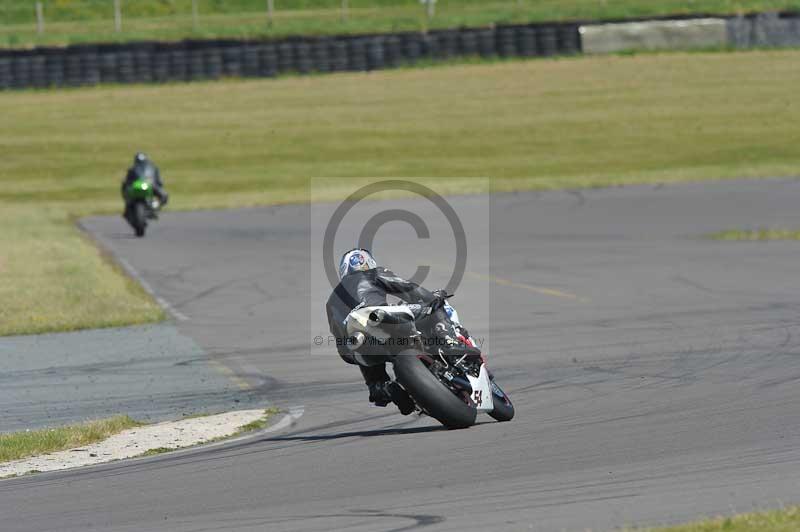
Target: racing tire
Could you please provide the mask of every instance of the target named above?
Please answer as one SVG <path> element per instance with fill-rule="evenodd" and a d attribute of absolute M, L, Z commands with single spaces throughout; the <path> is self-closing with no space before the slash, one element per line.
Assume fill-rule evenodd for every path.
<path fill-rule="evenodd" d="M 465 400 L 458 397 L 441 382 L 437 378 L 418 356 L 420 352 L 413 350 L 406 350 L 399 353 L 394 360 L 394 370 L 397 382 L 401 384 L 422 409 L 449 429 L 457 429 L 466 428 L 475 424 L 477 411 L 469 399 Z"/>
<path fill-rule="evenodd" d="M 143 202 L 139 201 L 134 204 L 132 215 L 132 224 L 137 237 L 142 237 L 145 235 L 147 223 L 147 215 L 146 208 Z"/>
<path fill-rule="evenodd" d="M 513 404 L 507 395 L 493 380 L 492 383 L 493 399 L 494 409 L 488 414 L 498 422 L 504 422 L 509 421 L 514 418 L 515 410 Z"/>

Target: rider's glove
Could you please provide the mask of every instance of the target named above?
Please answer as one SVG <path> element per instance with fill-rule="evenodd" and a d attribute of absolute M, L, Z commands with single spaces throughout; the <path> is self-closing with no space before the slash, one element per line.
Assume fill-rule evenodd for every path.
<path fill-rule="evenodd" d="M 446 300 L 449 296 L 445 289 L 439 289 L 432 292 L 433 298 L 431 305 L 432 310 L 436 310 L 440 308 L 445 304 Z"/>

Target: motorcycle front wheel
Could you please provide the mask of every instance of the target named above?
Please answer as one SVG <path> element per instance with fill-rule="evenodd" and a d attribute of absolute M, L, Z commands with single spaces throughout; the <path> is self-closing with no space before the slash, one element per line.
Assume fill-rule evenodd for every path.
<path fill-rule="evenodd" d="M 406 350 L 396 355 L 393 362 L 396 379 L 406 390 L 424 411 L 436 419 L 446 427 L 452 429 L 466 428 L 475 424 L 477 412 L 475 407 L 468 398 L 462 398 L 457 396 L 436 377 L 420 357 L 420 352 L 413 350 Z"/>
<path fill-rule="evenodd" d="M 515 411 L 513 404 L 505 392 L 492 380 L 492 391 L 494 408 L 489 414 L 491 417 L 500 422 L 510 421 L 514 417 Z"/>
<path fill-rule="evenodd" d="M 142 201 L 138 201 L 134 204 L 133 208 L 131 224 L 133 227 L 137 237 L 143 237 L 145 234 L 147 223 L 147 210 L 145 205 Z"/>

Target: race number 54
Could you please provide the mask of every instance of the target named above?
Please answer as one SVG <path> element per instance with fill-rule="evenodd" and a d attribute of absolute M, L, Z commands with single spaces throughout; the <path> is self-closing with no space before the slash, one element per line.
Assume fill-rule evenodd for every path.
<path fill-rule="evenodd" d="M 483 406 L 482 405 L 482 390 L 475 390 L 473 394 L 473 400 L 477 407 Z"/>

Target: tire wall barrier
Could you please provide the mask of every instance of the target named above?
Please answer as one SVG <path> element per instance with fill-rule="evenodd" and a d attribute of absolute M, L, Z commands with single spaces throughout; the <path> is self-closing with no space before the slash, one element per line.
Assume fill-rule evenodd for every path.
<path fill-rule="evenodd" d="M 76 45 L 64 48 L 38 48 L 30 50 L 0 50 L 0 90 L 95 85 L 99 83 L 158 83 L 218 79 L 224 77 L 272 77 L 286 73 L 318 73 L 380 70 L 427 61 L 446 60 L 461 57 L 540 57 L 586 53 L 607 53 L 643 49 L 675 49 L 725 47 L 800 47 L 800 13 L 778 13 L 725 18 L 719 17 L 689 18 L 579 25 L 575 23 L 515 25 L 433 31 L 428 33 L 405 33 L 311 38 L 290 38 L 266 41 L 225 40 L 185 41 L 176 43 L 140 42 L 121 44 Z"/>
<path fill-rule="evenodd" d="M 322 73 L 346 71 L 369 71 L 393 68 L 423 60 L 445 60 L 460 57 L 523 57 L 576 54 L 582 52 L 578 24 L 498 26 L 494 28 L 439 30 L 428 33 L 407 33 L 312 38 L 291 38 L 267 41 L 222 40 L 186 41 L 176 43 L 144 42 L 121 44 L 78 45 L 62 48 L 38 48 L 31 50 L 0 50 L 0 90 L 9 89 L 86 86 L 102 83 L 160 83 L 218 79 L 224 77 L 272 77 L 286 73 Z"/>
<path fill-rule="evenodd" d="M 728 41 L 731 46 L 738 48 L 763 47 L 800 47 L 800 17 L 784 16 L 772 13 L 767 13 L 744 17 L 738 17 L 727 19 L 726 24 Z"/>

